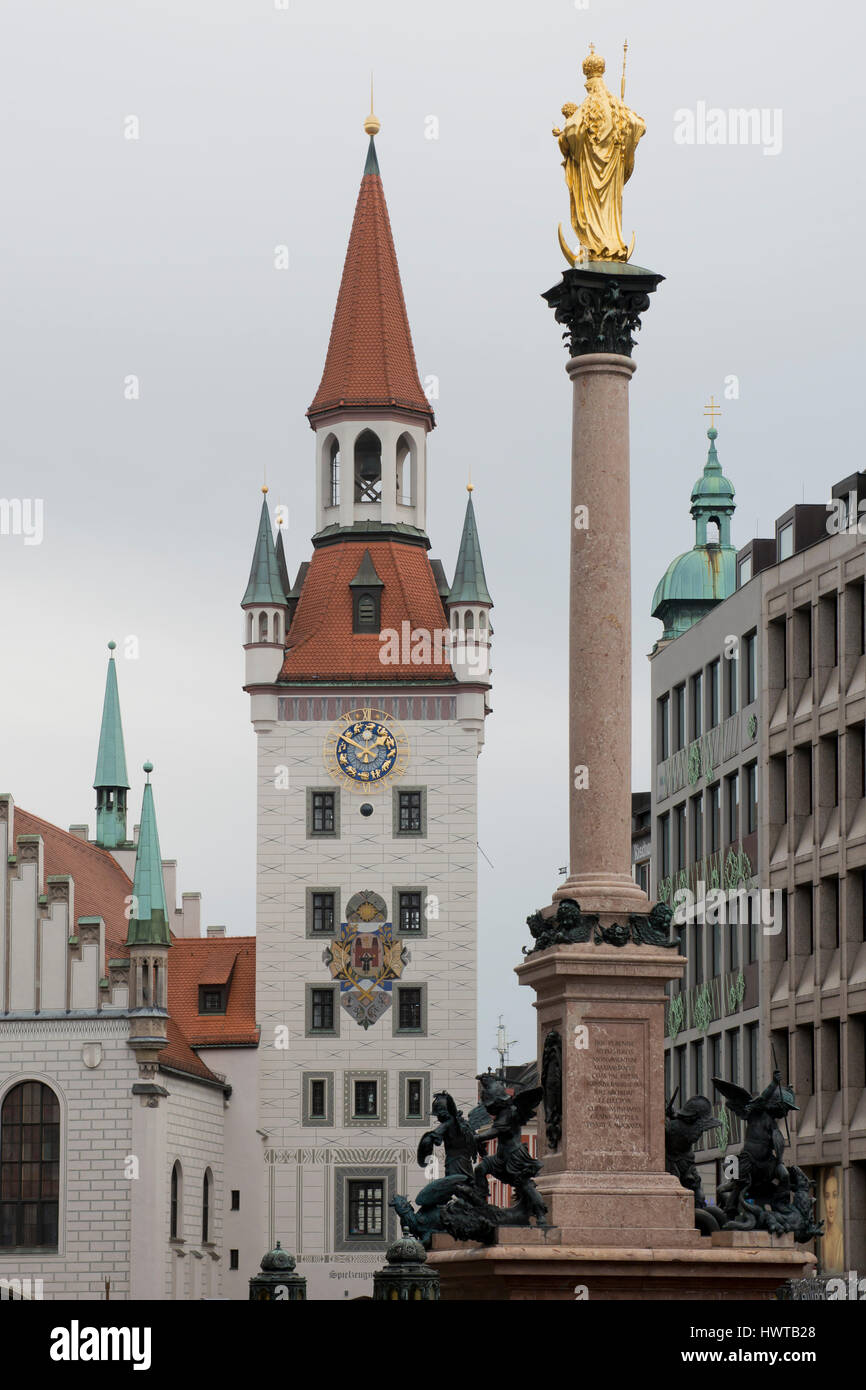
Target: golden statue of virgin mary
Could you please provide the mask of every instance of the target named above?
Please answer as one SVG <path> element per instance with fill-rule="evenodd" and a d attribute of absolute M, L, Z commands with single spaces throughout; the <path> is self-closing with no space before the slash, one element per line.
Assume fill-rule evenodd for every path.
<path fill-rule="evenodd" d="M 628 261 L 634 242 L 626 246 L 622 233 L 622 198 L 624 185 L 633 173 L 636 146 L 646 129 L 644 120 L 608 89 L 603 79 L 606 61 L 592 49 L 582 64 L 587 95 L 580 107 L 570 102 L 561 107 L 566 120 L 564 128 L 553 128 L 561 151 L 570 200 L 571 224 L 590 260 Z M 578 257 L 566 244 L 560 223 L 560 243 L 568 261 L 573 265 Z M 622 98 L 625 80 L 623 72 Z"/>

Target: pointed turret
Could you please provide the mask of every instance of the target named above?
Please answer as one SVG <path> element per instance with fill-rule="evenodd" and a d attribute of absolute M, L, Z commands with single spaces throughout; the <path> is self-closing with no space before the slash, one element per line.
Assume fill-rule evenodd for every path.
<path fill-rule="evenodd" d="M 242 602 L 242 607 L 261 604 L 280 605 L 284 603 L 285 597 L 280 578 L 276 549 L 274 544 L 267 498 L 267 489 L 263 488 L 264 495 L 248 584 Z"/>
<path fill-rule="evenodd" d="M 489 664 L 491 630 L 489 612 L 493 605 L 486 581 L 472 498 L 473 485 L 469 483 L 466 488 L 469 494 L 453 581 L 447 601 L 452 637 L 453 662 L 455 673 L 461 681 L 489 683 L 491 671 Z"/>
<path fill-rule="evenodd" d="M 171 945 L 161 857 L 150 776 L 154 766 L 148 761 L 142 766 L 148 778 L 144 789 L 133 883 L 133 913 L 129 920 L 127 945 Z"/>
<path fill-rule="evenodd" d="M 363 124 L 370 138 L 336 305 L 323 374 L 307 415 L 316 435 L 317 501 L 317 535 L 331 541 L 337 531 L 384 528 L 426 541 L 426 436 L 436 422 L 419 377 L 374 139 L 381 125 L 372 111 Z"/>
<path fill-rule="evenodd" d="M 396 408 L 409 413 L 430 429 L 434 422 L 433 413 L 420 383 L 373 134 L 371 134 L 340 285 L 323 375 L 307 414 L 314 429 L 329 412 Z"/>
<path fill-rule="evenodd" d="M 288 571 L 283 538 L 283 528 L 279 525 L 275 550 L 278 573 L 281 587 L 286 599 L 290 596 L 292 587 Z"/>
<path fill-rule="evenodd" d="M 479 604 L 492 606 L 492 600 L 487 587 L 470 486 L 462 535 L 449 600 L 449 604 Z"/>
<path fill-rule="evenodd" d="M 161 857 L 150 776 L 153 766 L 147 761 L 143 766 L 147 779 L 143 795 L 141 818 L 134 873 L 131 912 L 126 943 L 130 953 L 129 1006 L 131 1021 L 129 1042 L 141 1067 L 153 1068 L 160 1051 L 167 1045 L 167 990 L 166 985 L 167 951 L 171 943 Z"/>
<path fill-rule="evenodd" d="M 242 602 L 244 613 L 244 647 L 246 655 L 246 686 L 270 682 L 276 678 L 280 668 L 286 632 L 288 602 L 286 588 L 288 580 L 281 534 L 275 547 L 267 498 L 267 487 L 262 487 L 263 499 L 249 579 Z"/>
<path fill-rule="evenodd" d="M 129 789 L 114 654 L 116 643 L 112 641 L 108 643 L 109 657 L 95 777 L 93 785 L 97 792 L 97 804 L 96 843 L 108 849 L 113 849 L 127 841 L 127 793 Z"/>

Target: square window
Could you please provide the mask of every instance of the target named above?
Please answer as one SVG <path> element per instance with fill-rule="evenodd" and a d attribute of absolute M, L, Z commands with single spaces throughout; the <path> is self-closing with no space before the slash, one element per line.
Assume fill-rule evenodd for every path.
<path fill-rule="evenodd" d="M 355 1080 L 353 1089 L 354 1103 L 354 1109 L 353 1113 L 356 1118 L 371 1116 L 375 1117 L 378 1112 L 378 1083 L 373 1079 Z"/>
<path fill-rule="evenodd" d="M 325 1079 L 317 1079 L 310 1080 L 309 1111 L 310 1118 L 325 1119 L 327 1111 L 327 1092 Z"/>
<path fill-rule="evenodd" d="M 422 908 L 421 893 L 412 891 L 400 891 L 398 898 L 398 928 L 400 932 L 420 932 L 422 927 Z"/>
<path fill-rule="evenodd" d="M 385 1202 L 384 1183 L 380 1180 L 362 1181 L 354 1181 L 350 1180 L 347 1185 L 348 1189 L 348 1213 L 347 1236 L 382 1236 L 384 1229 Z"/>
<path fill-rule="evenodd" d="M 226 1014 L 227 986 L 216 986 L 200 985 L 199 990 L 199 1014 Z"/>
<path fill-rule="evenodd" d="M 398 833 L 403 834 L 420 834 L 422 830 L 422 793 L 418 791 L 399 791 L 398 796 Z"/>
<path fill-rule="evenodd" d="M 330 935 L 334 933 L 335 911 L 335 894 L 331 892 L 313 892 L 312 897 L 312 925 L 313 931 Z"/>
<path fill-rule="evenodd" d="M 404 987 L 399 990 L 399 1027 L 401 1031 L 422 1031 L 422 992 L 420 988 L 410 987 Z"/>
<path fill-rule="evenodd" d="M 313 791 L 312 796 L 312 814 L 311 829 L 313 834 L 332 835 L 335 829 L 335 793 L 330 791 Z"/>
<path fill-rule="evenodd" d="M 310 992 L 310 1027 L 312 1032 L 325 1032 L 332 1033 L 335 1028 L 334 992 L 332 988 L 313 988 Z"/>

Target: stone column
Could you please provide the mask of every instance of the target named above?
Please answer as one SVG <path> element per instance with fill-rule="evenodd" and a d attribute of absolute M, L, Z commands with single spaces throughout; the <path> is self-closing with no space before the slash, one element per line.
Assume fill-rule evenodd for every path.
<path fill-rule="evenodd" d="M 570 619 L 570 859 L 568 879 L 556 891 L 554 900 L 575 899 L 583 910 L 608 915 L 647 911 L 648 901 L 631 876 L 631 626 L 628 384 L 636 366 L 631 358 L 632 332 L 662 276 L 620 263 L 592 263 L 564 272 L 562 283 L 544 296 L 566 328 L 572 354 L 566 368 L 573 387 Z"/>
<path fill-rule="evenodd" d="M 661 276 L 626 264 L 593 263 L 564 272 L 562 283 L 544 296 L 567 329 L 573 398 L 570 631 L 570 873 L 555 895 L 557 903 L 531 920 L 536 947 L 516 973 L 537 992 L 539 1062 L 545 1090 L 545 1113 L 538 1146 L 545 1165 L 537 1182 L 563 1243 L 606 1246 L 690 1246 L 700 1239 L 694 1228 L 693 1197 L 664 1169 L 664 1012 L 666 983 L 681 977 L 685 962 L 669 939 L 667 920 L 649 914 L 649 901 L 631 877 L 631 630 L 628 388 L 634 370 L 632 334 Z"/>

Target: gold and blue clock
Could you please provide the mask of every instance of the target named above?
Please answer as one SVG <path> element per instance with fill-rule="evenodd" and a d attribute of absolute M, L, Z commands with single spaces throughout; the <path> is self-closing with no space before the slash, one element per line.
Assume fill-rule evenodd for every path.
<path fill-rule="evenodd" d="M 402 727 L 386 712 L 370 707 L 362 707 L 345 713 L 331 728 L 324 743 L 324 762 L 331 776 L 349 790 L 373 790 L 377 787 L 394 781 L 404 774 L 408 759 L 408 741 Z"/>

